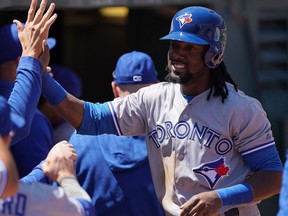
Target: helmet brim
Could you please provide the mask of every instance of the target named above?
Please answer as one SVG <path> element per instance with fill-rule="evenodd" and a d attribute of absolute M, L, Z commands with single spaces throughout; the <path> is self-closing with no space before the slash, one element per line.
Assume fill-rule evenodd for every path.
<path fill-rule="evenodd" d="M 160 40 L 174 40 L 188 43 L 201 45 L 205 45 L 209 44 L 208 42 L 196 35 L 187 33 L 185 32 L 180 31 L 176 31 L 169 34 L 160 38 Z"/>

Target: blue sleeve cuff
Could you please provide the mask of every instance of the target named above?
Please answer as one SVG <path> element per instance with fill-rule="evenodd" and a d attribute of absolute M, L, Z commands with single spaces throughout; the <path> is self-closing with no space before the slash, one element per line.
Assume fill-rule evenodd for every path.
<path fill-rule="evenodd" d="M 46 74 L 43 78 L 42 88 L 42 92 L 44 96 L 49 103 L 54 106 L 59 104 L 60 103 L 65 99 L 67 95 L 67 91 L 55 80 L 48 74 Z"/>
<path fill-rule="evenodd" d="M 245 183 L 238 184 L 230 187 L 219 189 L 216 190 L 216 192 L 220 198 L 223 206 L 230 205 L 237 205 L 241 204 L 250 203 L 253 199 L 253 190 L 251 186 L 247 183 L 243 182 Z"/>

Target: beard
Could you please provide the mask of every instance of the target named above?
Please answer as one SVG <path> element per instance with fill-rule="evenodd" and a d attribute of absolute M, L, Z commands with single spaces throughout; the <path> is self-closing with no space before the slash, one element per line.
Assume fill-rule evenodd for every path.
<path fill-rule="evenodd" d="M 180 85 L 181 81 L 181 80 L 179 76 L 174 76 L 176 75 L 172 76 L 174 75 L 170 72 L 166 75 L 165 80 L 168 82 L 175 83 L 179 83 Z"/>
<path fill-rule="evenodd" d="M 165 78 L 166 81 L 172 83 L 182 84 L 186 84 L 190 82 L 192 79 L 193 81 L 193 76 L 188 74 L 185 76 L 181 76 L 175 75 L 175 74 L 171 72 L 171 71 L 167 66 L 166 70 L 168 73 Z"/>

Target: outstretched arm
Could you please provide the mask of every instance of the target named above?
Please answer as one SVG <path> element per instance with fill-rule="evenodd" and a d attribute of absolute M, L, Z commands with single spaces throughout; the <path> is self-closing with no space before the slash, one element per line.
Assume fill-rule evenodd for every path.
<path fill-rule="evenodd" d="M 16 134 L 13 138 L 11 145 L 17 142 L 28 134 L 30 129 L 31 124 L 38 102 L 41 93 L 42 83 L 41 77 L 43 72 L 43 68 L 47 66 L 50 58 L 49 53 L 49 48 L 45 42 L 48 36 L 49 30 L 51 26 L 57 18 L 56 14 L 52 15 L 56 4 L 51 3 L 48 10 L 44 14 L 47 3 L 47 0 L 42 0 L 39 10 L 36 10 L 37 4 L 37 0 L 32 0 L 28 13 L 25 28 L 20 21 L 16 20 L 12 21 L 17 25 L 19 39 L 22 46 L 22 54 L 17 71 L 17 75 L 14 87 L 8 101 L 12 111 L 23 117 L 26 121 L 26 125 L 20 131 L 16 131 Z"/>
<path fill-rule="evenodd" d="M 43 78 L 43 84 L 42 91 L 44 96 L 51 105 L 55 106 L 60 115 L 72 125 L 75 129 L 79 129 L 80 126 L 82 122 L 84 113 L 84 101 L 81 100 L 68 93 L 63 87 L 48 74 L 46 74 Z"/>

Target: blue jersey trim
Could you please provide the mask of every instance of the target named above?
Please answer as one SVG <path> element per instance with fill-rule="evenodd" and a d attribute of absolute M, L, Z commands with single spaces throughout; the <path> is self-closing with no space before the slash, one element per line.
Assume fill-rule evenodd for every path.
<path fill-rule="evenodd" d="M 265 143 L 256 147 L 249 149 L 245 151 L 241 152 L 242 157 L 243 156 L 247 154 L 249 154 L 253 152 L 258 151 L 258 150 L 266 148 L 266 147 L 275 145 L 275 142 L 274 141 L 270 141 L 270 142 Z"/>
<path fill-rule="evenodd" d="M 118 133 L 118 135 L 123 135 L 122 131 L 121 131 L 119 123 L 117 117 L 116 113 L 113 106 L 112 102 L 108 102 L 107 105 L 108 103 L 108 107 L 112 115 L 113 121 L 115 125 L 116 129 Z"/>

